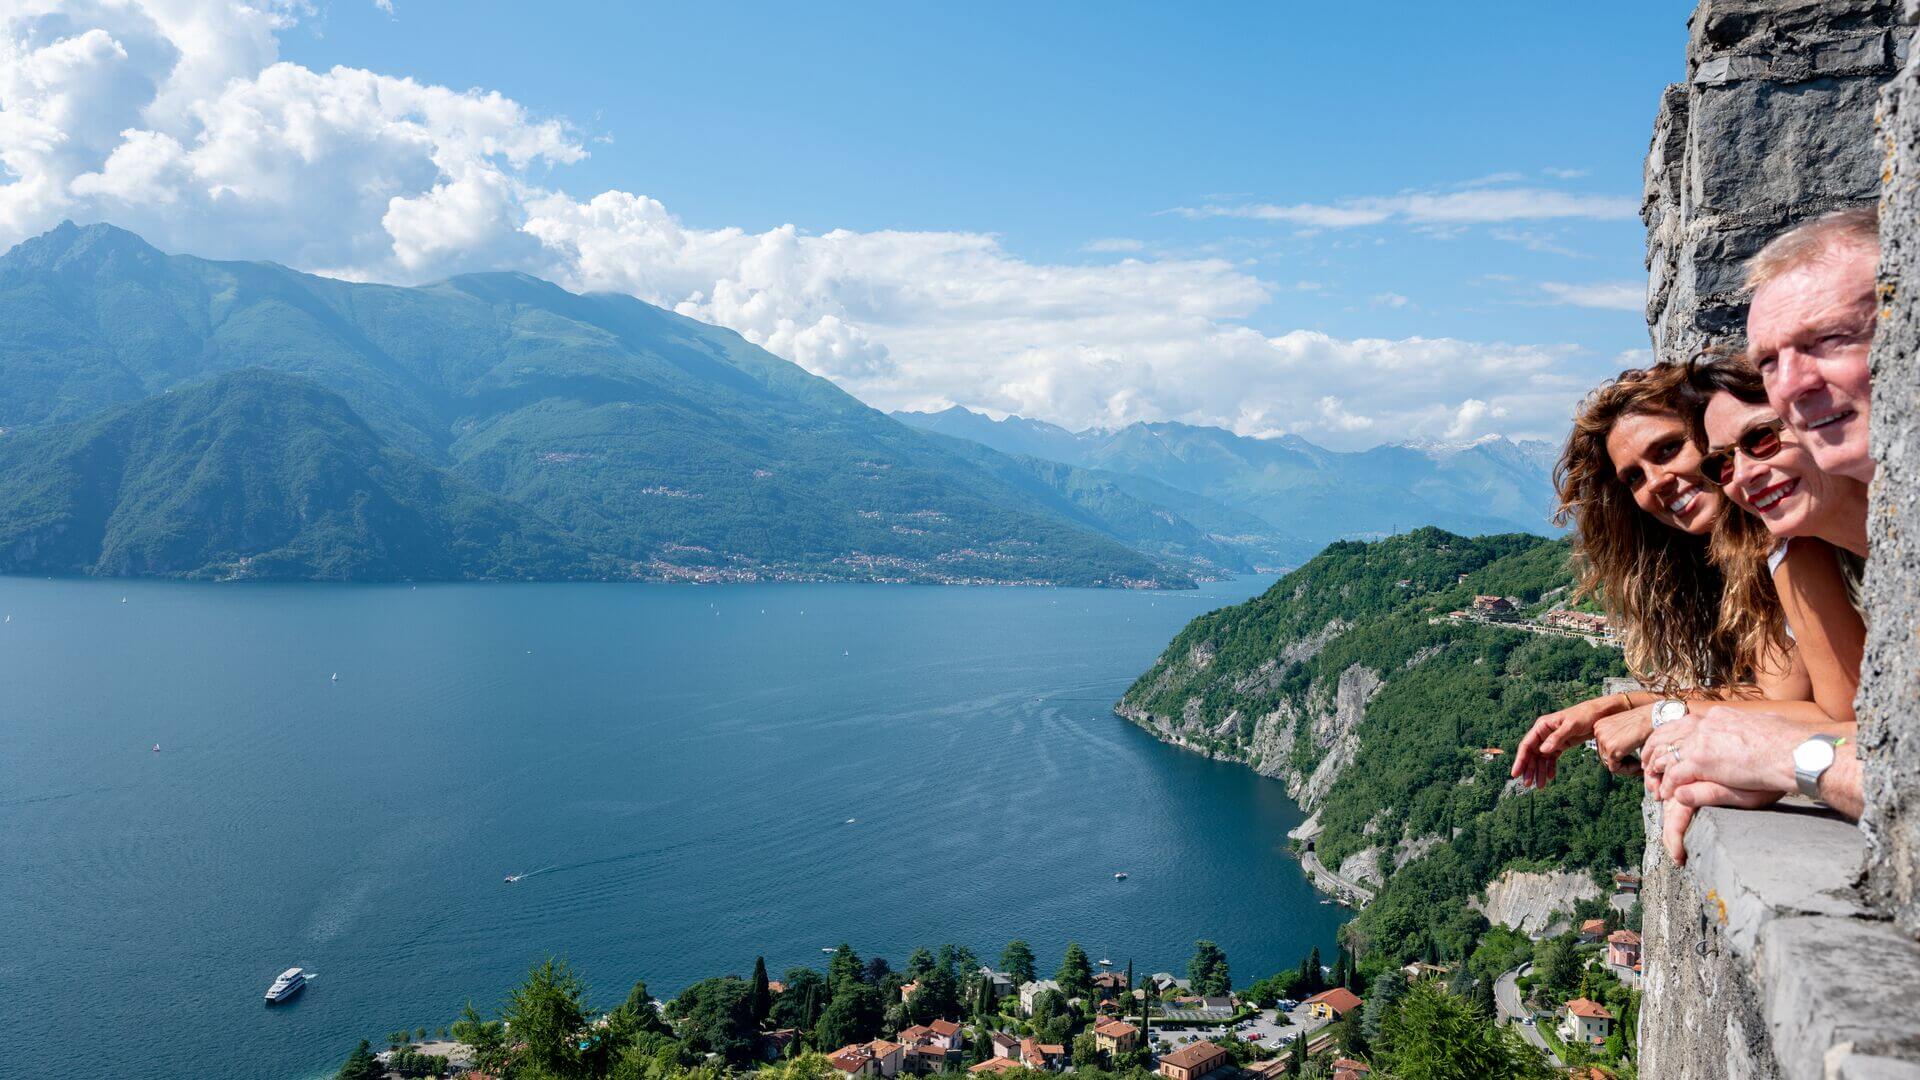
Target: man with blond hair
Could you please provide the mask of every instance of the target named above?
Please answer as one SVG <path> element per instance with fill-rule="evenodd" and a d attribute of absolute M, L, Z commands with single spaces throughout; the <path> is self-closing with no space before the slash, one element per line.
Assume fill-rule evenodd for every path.
<path fill-rule="evenodd" d="M 1877 309 L 1876 276 L 1879 253 L 1877 210 L 1869 206 L 1830 213 L 1791 229 L 1766 245 L 1749 263 L 1746 285 L 1753 292 L 1748 316 L 1749 360 L 1762 376 L 1774 411 L 1795 431 L 1823 471 L 1870 483 L 1875 465 L 1869 451 L 1869 356 Z"/>

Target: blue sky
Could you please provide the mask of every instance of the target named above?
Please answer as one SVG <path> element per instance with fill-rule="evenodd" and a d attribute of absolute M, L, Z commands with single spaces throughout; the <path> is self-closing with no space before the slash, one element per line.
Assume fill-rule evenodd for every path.
<path fill-rule="evenodd" d="M 180 250 L 277 260 L 343 276 L 414 282 L 468 269 L 523 268 L 577 288 L 614 288 L 733 328 L 883 407 L 963 404 L 1083 425 L 1174 418 L 1352 446 L 1409 436 L 1553 435 L 1579 389 L 1644 349 L 1640 166 L 1661 87 L 1682 75 L 1688 2 L 1577 5 L 581 4 L 336 0 L 304 10 L 270 5 L 216 25 L 154 8 L 143 26 L 77 8 L 65 23 L 9 24 L 16 57 L 86 52 L 97 85 L 151 85 L 100 101 L 98 161 L 59 162 L 0 145 L 13 176 L 64 170 L 65 200 L 0 189 L 0 222 L 16 239 L 51 214 L 118 220 Z M 131 139 L 116 108 L 154 135 Z"/>

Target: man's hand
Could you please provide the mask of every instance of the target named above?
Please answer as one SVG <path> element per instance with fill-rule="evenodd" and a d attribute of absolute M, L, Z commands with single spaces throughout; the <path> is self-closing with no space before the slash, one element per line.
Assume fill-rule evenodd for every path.
<path fill-rule="evenodd" d="M 1685 865 L 1687 858 L 1684 837 L 1697 808 L 1709 806 L 1726 806 L 1744 809 L 1756 809 L 1773 803 L 1781 797 L 1780 793 L 1730 788 L 1720 784 L 1704 781 L 1697 781 L 1676 789 L 1674 797 L 1664 802 L 1662 810 L 1662 844 L 1676 864 Z"/>
<path fill-rule="evenodd" d="M 1558 757 L 1567 749 L 1592 737 L 1595 725 L 1601 718 L 1621 710 L 1623 703 L 1621 695 L 1613 694 L 1589 700 L 1559 711 L 1539 717 L 1518 746 L 1510 774 L 1532 788 L 1542 787 L 1556 775 Z"/>
<path fill-rule="evenodd" d="M 1607 769 L 1615 774 L 1629 776 L 1641 774 L 1641 764 L 1636 754 L 1652 733 L 1652 706 L 1648 705 L 1630 710 L 1617 712 L 1600 719 L 1593 729 L 1600 758 Z"/>
<path fill-rule="evenodd" d="M 1718 705 L 1701 716 L 1690 715 L 1656 730 L 1641 748 L 1646 789 L 1663 801 L 1672 800 L 1680 788 L 1703 781 L 1725 788 L 1785 795 L 1796 790 L 1792 751 L 1810 735 L 1808 726 L 1773 714 L 1737 710 Z"/>

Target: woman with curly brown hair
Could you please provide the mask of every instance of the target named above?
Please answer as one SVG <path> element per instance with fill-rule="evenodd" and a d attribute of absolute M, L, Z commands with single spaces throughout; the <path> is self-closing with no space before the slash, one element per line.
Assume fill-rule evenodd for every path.
<path fill-rule="evenodd" d="M 1724 510 L 1723 495 L 1699 475 L 1704 448 L 1690 419 L 1703 405 L 1684 364 L 1629 370 L 1595 390 L 1583 401 L 1554 476 L 1560 504 L 1555 520 L 1575 524 L 1574 556 L 1581 575 L 1576 597 L 1597 596 L 1621 636 L 1630 670 L 1654 691 L 1602 696 L 1539 718 L 1517 749 L 1511 774 L 1536 787 L 1554 777 L 1560 753 L 1593 737 L 1606 766 L 1616 772 L 1637 772 L 1636 752 L 1655 726 L 1654 711 L 1668 701 L 1766 699 L 1773 710 L 1800 713 L 1787 703 L 1811 701 L 1812 684 L 1793 652 L 1721 624 L 1720 614 L 1726 581 L 1712 557 L 1710 537 Z"/>

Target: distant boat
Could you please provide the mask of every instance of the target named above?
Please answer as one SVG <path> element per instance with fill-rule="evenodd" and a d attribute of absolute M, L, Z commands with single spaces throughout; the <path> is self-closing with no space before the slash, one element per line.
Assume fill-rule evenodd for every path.
<path fill-rule="evenodd" d="M 1113 876 L 1115 880 L 1125 880 L 1128 878 L 1128 874 L 1124 872 L 1116 872 Z"/>
<path fill-rule="evenodd" d="M 1096 962 L 1100 965 L 1098 966 L 1109 967 L 1113 966 L 1113 962 L 1109 959 L 1104 958 Z"/>
<path fill-rule="evenodd" d="M 1322 899 L 1318 902 L 1322 905 L 1330 905 L 1334 902 L 1330 899 Z"/>
<path fill-rule="evenodd" d="M 336 672 L 331 675 L 331 681 L 338 681 L 338 673 Z"/>
<path fill-rule="evenodd" d="M 277 978 L 266 992 L 265 999 L 268 1004 L 276 1004 L 287 1000 L 299 993 L 306 984 L 306 977 L 301 968 L 294 967 L 288 969 Z"/>
<path fill-rule="evenodd" d="M 522 874 L 510 874 L 505 876 L 504 881 L 506 883 L 517 883 L 524 875 Z"/>
<path fill-rule="evenodd" d="M 856 818 L 850 818 L 845 820 L 845 824 L 850 825 L 855 824 L 857 820 Z"/>
<path fill-rule="evenodd" d="M 833 953 L 837 951 L 834 947 L 822 947 L 821 950 L 824 953 Z"/>
<path fill-rule="evenodd" d="M 123 596 L 120 601 L 123 605 L 128 602 L 127 598 Z"/>
<path fill-rule="evenodd" d="M 9 614 L 5 616 L 4 622 L 11 623 L 11 615 Z"/>
<path fill-rule="evenodd" d="M 160 744 L 155 743 L 152 748 L 152 752 L 160 753 L 162 749 Z"/>

